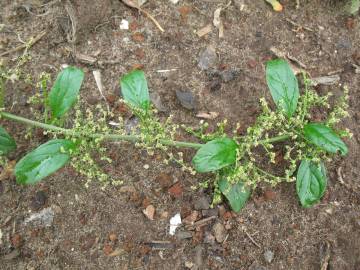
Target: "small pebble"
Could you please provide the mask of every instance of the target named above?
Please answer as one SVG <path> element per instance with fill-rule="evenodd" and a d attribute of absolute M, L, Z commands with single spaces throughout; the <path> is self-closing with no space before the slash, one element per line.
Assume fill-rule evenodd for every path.
<path fill-rule="evenodd" d="M 189 110 L 193 110 L 196 106 L 196 103 L 194 95 L 191 92 L 187 91 L 180 91 L 176 90 L 176 94 L 177 98 L 180 102 L 183 107 Z"/>
<path fill-rule="evenodd" d="M 200 53 L 200 55 L 198 65 L 200 69 L 205 70 L 206 70 L 212 67 L 216 66 L 217 60 L 217 55 L 214 47 L 213 46 L 209 46 L 204 50 Z"/>
<path fill-rule="evenodd" d="M 192 233 L 187 231 L 177 231 L 176 233 L 176 237 L 180 240 L 182 240 L 192 238 Z"/>
<path fill-rule="evenodd" d="M 225 70 L 220 73 L 220 76 L 223 82 L 226 83 L 231 81 L 235 79 L 238 74 L 238 72 L 234 70 Z"/>
<path fill-rule="evenodd" d="M 185 267 L 188 269 L 192 269 L 194 265 L 192 262 L 186 261 L 185 263 Z"/>
<path fill-rule="evenodd" d="M 266 250 L 264 253 L 264 258 L 266 262 L 270 263 L 272 262 L 274 257 L 274 253 L 270 250 Z"/>
<path fill-rule="evenodd" d="M 219 212 L 217 208 L 213 208 L 213 209 L 202 210 L 202 212 L 201 212 L 204 217 L 217 216 L 218 216 L 218 212 Z"/>
<path fill-rule="evenodd" d="M 213 230 L 215 238 L 218 243 L 222 243 L 225 239 L 226 235 L 226 230 L 224 226 L 220 223 L 216 223 L 213 227 Z"/>
<path fill-rule="evenodd" d="M 194 206 L 195 210 L 206 210 L 210 208 L 210 203 L 209 199 L 205 196 L 203 196 L 201 197 L 195 201 Z"/>
<path fill-rule="evenodd" d="M 204 243 L 212 245 L 215 244 L 215 239 L 214 235 L 207 231 L 205 232 Z"/>
<path fill-rule="evenodd" d="M 47 200 L 47 196 L 45 192 L 43 191 L 38 191 L 34 196 L 31 201 L 31 208 L 36 211 L 43 207 L 45 204 Z"/>

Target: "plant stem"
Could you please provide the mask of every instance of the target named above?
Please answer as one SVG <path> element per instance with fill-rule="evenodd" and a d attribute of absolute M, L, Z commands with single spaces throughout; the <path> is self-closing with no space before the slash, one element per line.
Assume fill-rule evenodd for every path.
<path fill-rule="evenodd" d="M 39 122 L 9 113 L 5 112 L 0 112 L 0 116 L 5 118 L 11 120 L 28 125 L 52 131 L 59 132 L 63 134 L 77 137 L 81 137 L 85 136 L 85 135 L 80 132 L 77 132 L 70 129 L 63 128 L 56 126 Z M 94 133 L 86 136 L 92 138 L 101 138 L 105 140 L 114 141 L 122 141 L 137 142 L 141 141 L 141 137 L 134 135 L 106 134 L 98 133 Z M 163 139 L 158 141 L 164 145 L 176 147 L 181 147 L 199 149 L 205 144 L 198 143 L 194 143 L 181 141 L 165 140 Z M 290 138 L 289 134 L 261 140 L 257 143 L 261 144 L 284 141 Z"/>
<path fill-rule="evenodd" d="M 291 137 L 288 135 L 280 135 L 282 136 L 278 136 L 262 140 L 259 140 L 258 143 L 261 144 L 265 144 L 269 143 L 278 142 L 285 141 Z"/>
<path fill-rule="evenodd" d="M 271 177 L 275 179 L 279 178 L 284 179 L 286 178 L 278 176 L 277 176 L 267 172 L 256 166 L 255 167 L 256 171 L 257 170 L 263 174 L 269 177 Z"/>
<path fill-rule="evenodd" d="M 3 108 L 4 106 L 5 90 L 5 80 L 1 75 L 0 73 L 0 108 Z"/>
<path fill-rule="evenodd" d="M 0 116 L 5 118 L 11 120 L 22 123 L 27 125 L 36 127 L 41 128 L 45 130 L 48 130 L 63 133 L 61 134 L 69 135 L 77 137 L 82 137 L 85 135 L 80 132 L 76 132 L 70 129 L 67 129 L 48 124 L 43 123 L 18 116 L 10 113 L 4 112 L 0 112 Z M 103 138 L 104 140 L 115 141 L 123 141 L 136 142 L 141 141 L 140 136 L 132 135 L 109 134 L 95 133 L 87 136 L 93 138 Z M 164 145 L 178 147 L 182 147 L 200 149 L 204 144 L 185 142 L 179 141 L 165 140 L 160 140 L 159 142 Z"/>

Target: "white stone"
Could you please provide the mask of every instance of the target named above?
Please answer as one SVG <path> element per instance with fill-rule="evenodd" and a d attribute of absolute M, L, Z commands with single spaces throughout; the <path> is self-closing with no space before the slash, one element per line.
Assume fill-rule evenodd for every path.
<path fill-rule="evenodd" d="M 175 232 L 178 227 L 182 224 L 180 213 L 178 213 L 170 219 L 170 225 L 169 234 L 171 235 L 175 235 Z"/>
<path fill-rule="evenodd" d="M 120 25 L 120 29 L 123 30 L 128 30 L 129 28 L 129 22 L 127 20 L 123 19 L 122 18 Z"/>

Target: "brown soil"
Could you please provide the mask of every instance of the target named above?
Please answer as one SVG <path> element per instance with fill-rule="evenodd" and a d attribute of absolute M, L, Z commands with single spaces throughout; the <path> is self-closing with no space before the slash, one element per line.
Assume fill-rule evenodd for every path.
<path fill-rule="evenodd" d="M 163 115 L 174 114 L 176 121 L 196 125 L 199 120 L 195 116 L 197 111 L 214 111 L 220 114 L 218 119 L 228 118 L 231 123 L 239 122 L 244 126 L 252 124 L 259 110 L 258 99 L 263 96 L 269 97 L 264 77 L 264 62 L 273 57 L 269 48 L 273 46 L 293 56 L 306 65 L 306 69 L 313 77 L 335 72 L 341 76 L 340 84 L 350 88 L 350 117 L 342 124 L 353 132 L 353 138 L 346 140 L 350 150 L 349 155 L 327 165 L 329 172 L 329 188 L 321 203 L 310 209 L 302 209 L 297 201 L 294 184 L 282 184 L 272 189 L 264 186 L 258 188 L 244 209 L 238 214 L 230 213 L 227 204 L 220 205 L 216 217 L 200 229 L 192 231 L 189 239 L 179 239 L 168 235 L 169 218 L 179 212 L 184 217 L 189 215 L 200 198 L 211 197 L 211 189 L 193 191 L 190 186 L 207 178 L 201 175 L 192 178 L 174 165 L 166 166 L 128 145 L 109 145 L 114 163 L 105 169 L 125 182 L 122 187 L 101 190 L 95 182 L 88 190 L 84 188 L 84 178 L 67 167 L 35 186 L 18 186 L 12 178 L 0 182 L 0 269 L 185 269 L 193 264 L 192 269 L 360 269 L 360 170 L 358 159 L 360 152 L 360 75 L 356 74 L 352 64 L 360 65 L 360 16 L 349 18 L 341 13 L 341 1 L 300 1 L 302 7 L 296 11 L 294 1 L 284 0 L 285 10 L 277 14 L 262 0 L 235 0 L 222 14 L 224 25 L 224 38 L 219 39 L 216 29 L 201 39 L 194 32 L 212 22 L 213 13 L 222 1 L 180 0 L 176 6 L 165 0 L 149 0 L 144 8 L 156 17 L 165 30 L 162 34 L 148 18 L 118 1 L 112 1 L 111 10 L 85 7 L 80 17 L 81 33 L 75 43 L 69 43 L 65 32 L 59 31 L 59 22 L 66 22 L 66 14 L 57 3 L 40 7 L 49 1 L 20 1 L 0 0 L 0 23 L 5 25 L 0 33 L 0 53 L 20 45 L 18 35 L 24 41 L 46 29 L 47 34 L 28 51 L 33 59 L 22 69 L 36 79 L 42 71 L 51 72 L 53 79 L 62 64 L 76 65 L 85 71 L 86 77 L 82 90 L 82 99 L 91 106 L 102 102 L 91 72 L 100 68 L 107 95 L 119 95 L 118 77 L 138 65 L 143 65 L 151 90 L 159 94 L 168 110 Z M 219 66 L 227 70 L 240 70 L 235 80 L 214 86 L 214 80 L 197 66 L 199 53 L 211 44 L 216 50 Z M 23 82 L 8 82 L 7 106 L 13 113 L 28 116 L 30 111 L 25 100 L 35 92 L 34 88 Z M 1 120 L 1 124 L 14 135 L 18 143 L 18 149 L 11 159 L 19 159 L 28 150 L 47 140 L 41 136 L 35 136 L 28 140 L 24 138 L 25 130 L 23 126 Z M 24 219 L 46 207 L 53 207 L 56 216 L 50 227 L 26 225 Z M 189 90 L 198 98 L 196 111 L 185 110 L 176 99 L 176 90 Z M 219 244 L 213 237 L 213 225 L 221 222 L 226 228 L 226 240 Z M 83 63 L 75 55 L 79 53 L 95 57 L 99 61 L 94 64 Z M 156 213 L 152 222 L 142 212 L 149 204 L 155 205 Z M 331 91 L 340 95 L 340 85 L 317 87 L 320 93 Z M 8 66 L 12 66 L 20 51 L 3 57 Z M 169 241 L 164 250 L 157 250 L 152 241 Z M 121 18 L 130 21 L 130 30 L 119 30 Z M 264 253 L 269 250 L 275 254 L 272 263 L 266 262 Z M 185 158 L 189 161 L 194 152 L 187 150 Z M 157 70 L 174 69 L 177 70 L 159 74 Z M 169 193 L 167 188 L 176 182 L 177 186 Z M 109 17 L 97 17 L 106 10 Z M 99 20 L 96 24 L 90 23 L 96 16 Z M 204 218 L 210 211 L 200 211 Z M 345 185 L 338 180 L 340 172 Z M 148 164 L 150 168 L 144 169 L 143 164 Z"/>

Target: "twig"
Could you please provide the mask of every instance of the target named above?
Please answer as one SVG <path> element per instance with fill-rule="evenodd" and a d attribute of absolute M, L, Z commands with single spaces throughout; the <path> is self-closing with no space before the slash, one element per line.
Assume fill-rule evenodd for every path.
<path fill-rule="evenodd" d="M 139 7 L 139 11 L 143 12 L 152 22 L 153 20 L 153 22 L 161 32 L 164 32 L 164 30 L 154 17 L 149 13 L 146 11 L 140 8 Z"/>
<path fill-rule="evenodd" d="M 294 26 L 301 28 L 310 32 L 314 32 L 314 30 L 308 27 L 304 26 L 301 25 L 295 22 L 288 18 L 285 18 L 285 20 Z"/>
<path fill-rule="evenodd" d="M 134 8 L 138 9 L 138 10 L 146 15 L 157 27 L 161 32 L 164 32 L 164 30 L 154 17 L 149 13 L 140 7 L 140 5 L 136 2 L 138 1 L 128 0 L 122 0 L 123 3 L 128 6 Z"/>
<path fill-rule="evenodd" d="M 15 48 L 4 52 L 0 54 L 0 57 L 16 52 L 23 49 L 27 49 L 31 47 L 43 37 L 45 36 L 47 32 L 45 31 L 42 32 L 34 38 L 32 38 L 25 44 L 23 44 Z"/>
<path fill-rule="evenodd" d="M 94 78 L 96 82 L 98 90 L 99 90 L 101 96 L 104 100 L 106 104 L 107 108 L 107 111 L 110 112 L 109 104 L 108 103 L 106 98 L 103 93 L 103 86 L 101 78 L 101 74 L 99 70 L 94 70 L 93 73 Z"/>
<path fill-rule="evenodd" d="M 188 230 L 194 230 L 195 228 L 204 226 L 210 221 L 217 218 L 215 217 L 217 216 L 210 216 L 210 217 L 202 219 L 203 220 L 198 221 L 191 225 L 186 226 L 184 227 Z"/>
<path fill-rule="evenodd" d="M 336 170 L 339 182 L 343 185 L 349 190 L 355 193 L 357 193 L 357 188 L 352 186 L 348 183 L 346 183 L 343 179 L 342 171 L 342 167 L 338 167 L 337 170 Z"/>
<path fill-rule="evenodd" d="M 261 247 L 252 237 L 247 231 L 244 227 L 243 230 L 252 243 L 259 248 L 261 248 Z"/>
<path fill-rule="evenodd" d="M 324 244 L 324 246 L 322 246 L 320 252 L 322 257 L 321 260 L 321 266 L 320 270 L 327 270 L 330 258 L 330 244 L 327 240 Z"/>

